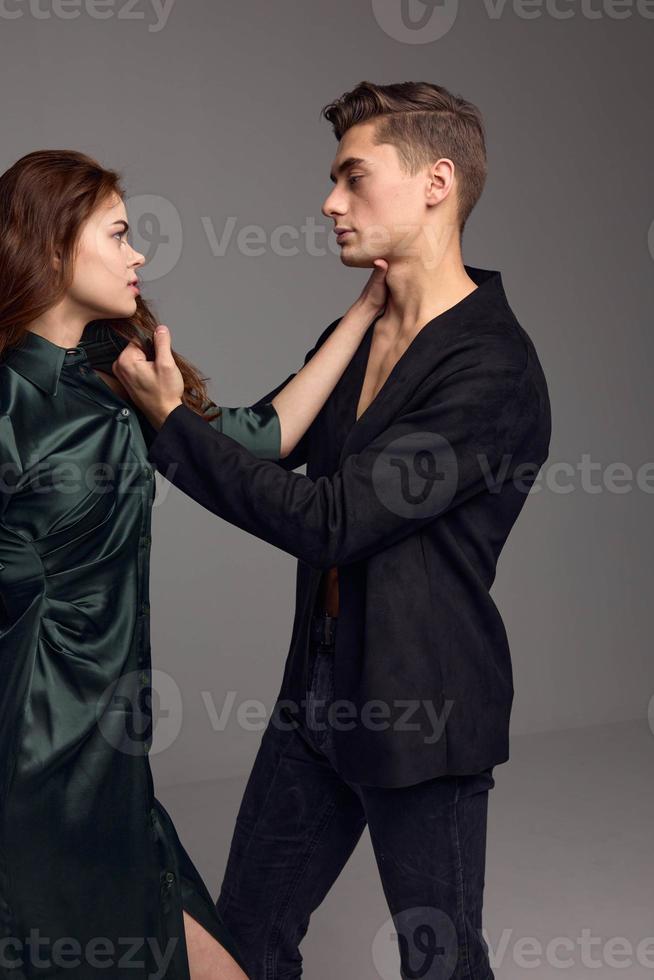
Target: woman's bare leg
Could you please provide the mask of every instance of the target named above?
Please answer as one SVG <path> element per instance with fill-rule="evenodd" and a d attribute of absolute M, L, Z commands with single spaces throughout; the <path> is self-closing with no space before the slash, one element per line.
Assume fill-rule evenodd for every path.
<path fill-rule="evenodd" d="M 226 949 L 191 916 L 183 909 L 185 933 L 188 952 L 191 980 L 248 980 L 247 976 Z"/>

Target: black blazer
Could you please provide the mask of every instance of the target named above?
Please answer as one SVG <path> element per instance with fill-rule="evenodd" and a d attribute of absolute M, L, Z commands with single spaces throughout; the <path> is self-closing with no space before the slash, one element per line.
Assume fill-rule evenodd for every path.
<path fill-rule="evenodd" d="M 292 454 L 280 461 L 260 460 L 182 404 L 170 413 L 149 448 L 149 458 L 168 479 L 210 511 L 298 558 L 295 617 L 285 672 L 275 708 L 276 724 L 296 724 L 306 695 L 308 630 L 323 570 L 339 566 L 339 616 L 335 653 L 335 700 L 343 702 L 334 717 L 334 742 L 340 774 L 353 782 L 390 787 L 410 785 L 438 775 L 474 773 L 508 760 L 509 717 L 514 693 L 509 647 L 501 616 L 489 593 L 501 549 L 549 452 L 551 422 L 548 388 L 534 345 L 510 309 L 499 272 L 465 267 L 479 288 L 420 329 L 365 412 L 354 421 L 374 328 L 374 322 L 324 407 Z M 305 364 L 340 321 L 331 322 L 305 358 Z M 266 404 L 292 375 L 254 405 Z M 307 475 L 291 472 L 306 461 Z"/>

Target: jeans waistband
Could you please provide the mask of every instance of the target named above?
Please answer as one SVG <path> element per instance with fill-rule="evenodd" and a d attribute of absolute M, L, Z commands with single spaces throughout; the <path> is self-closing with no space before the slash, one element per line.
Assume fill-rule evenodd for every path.
<path fill-rule="evenodd" d="M 335 644 L 335 638 L 338 618 L 330 616 L 327 612 L 316 612 L 312 615 L 310 635 L 312 642 L 323 647 L 333 648 Z"/>

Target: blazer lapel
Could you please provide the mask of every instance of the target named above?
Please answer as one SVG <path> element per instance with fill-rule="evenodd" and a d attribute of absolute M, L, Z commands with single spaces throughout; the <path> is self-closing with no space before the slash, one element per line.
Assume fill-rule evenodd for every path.
<path fill-rule="evenodd" d="M 419 384 L 434 370 L 436 354 L 434 339 L 442 326 L 440 318 L 435 318 L 423 327 L 397 361 L 377 395 L 357 420 L 356 411 L 365 375 L 372 340 L 375 320 L 371 325 L 333 393 L 333 412 L 328 418 L 329 432 L 340 452 L 338 467 L 342 465 L 348 455 L 358 452 L 373 440 L 397 418 Z"/>

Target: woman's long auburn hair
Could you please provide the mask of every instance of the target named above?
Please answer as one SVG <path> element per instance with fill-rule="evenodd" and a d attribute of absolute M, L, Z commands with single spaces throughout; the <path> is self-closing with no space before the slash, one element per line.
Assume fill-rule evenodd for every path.
<path fill-rule="evenodd" d="M 100 204 L 115 195 L 125 198 L 119 173 L 104 168 L 94 159 L 80 152 L 67 150 L 40 150 L 23 156 L 0 177 L 0 359 L 9 348 L 20 345 L 29 325 L 61 299 L 72 282 L 76 251 L 83 224 Z M 120 336 L 135 343 L 144 350 L 153 344 L 153 335 L 158 322 L 147 303 L 137 295 L 137 309 L 131 317 L 92 321 L 105 325 Z M 184 378 L 183 403 L 199 414 L 214 417 L 221 412 L 208 396 L 205 381 L 196 368 L 174 350 L 173 356 Z M 59 268 L 55 267 L 55 251 L 61 256 Z"/>

